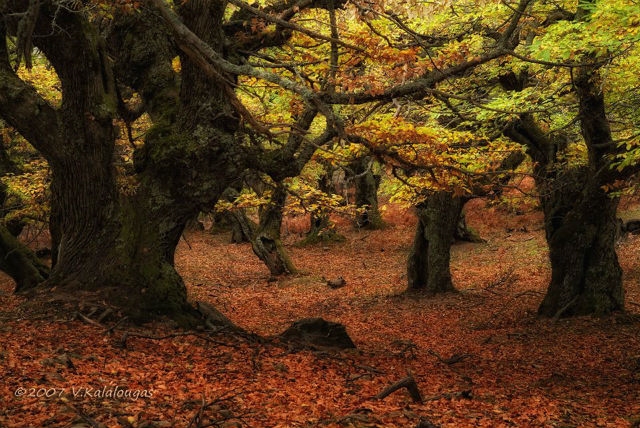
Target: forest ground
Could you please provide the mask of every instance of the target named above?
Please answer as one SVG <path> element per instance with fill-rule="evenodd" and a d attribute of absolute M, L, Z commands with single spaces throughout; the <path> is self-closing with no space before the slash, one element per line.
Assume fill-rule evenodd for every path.
<path fill-rule="evenodd" d="M 301 350 L 243 336 L 178 335 L 167 322 L 139 328 L 111 322 L 102 325 L 59 312 L 35 316 L 23 310 L 23 298 L 11 294 L 13 283 L 8 279 L 0 280 L 0 427 L 204 427 L 415 427 L 421 418 L 443 427 L 575 427 L 640 426 L 640 235 L 630 235 L 619 244 L 619 256 L 624 272 L 628 313 L 603 318 L 539 319 L 535 314 L 550 275 L 540 213 L 514 215 L 476 200 L 468 204 L 468 220 L 488 242 L 480 244 L 458 243 L 452 249 L 452 274 L 459 293 L 433 297 L 402 294 L 406 286 L 405 264 L 415 225 L 414 215 L 392 206 L 384 213 L 389 226 L 382 231 L 357 231 L 344 222 L 339 225 L 346 242 L 300 248 L 293 245 L 308 226 L 304 219 L 286 219 L 287 247 L 301 274 L 270 281 L 268 272 L 246 244 L 229 244 L 229 235 L 189 231 L 181 243 L 175 260 L 193 299 L 210 302 L 240 326 L 263 337 L 279 334 L 295 320 L 315 316 L 342 323 L 359 349 L 340 353 Z M 381 400 L 371 398 L 410 373 L 414 377 L 425 402 L 416 405 L 404 388 Z M 347 286 L 331 290 L 323 280 L 344 276 Z M 637 205 L 622 206 L 623 216 L 640 218 Z"/>

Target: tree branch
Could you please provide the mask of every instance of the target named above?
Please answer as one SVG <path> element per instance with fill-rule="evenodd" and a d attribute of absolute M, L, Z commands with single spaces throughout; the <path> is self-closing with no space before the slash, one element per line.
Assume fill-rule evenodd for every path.
<path fill-rule="evenodd" d="M 13 127 L 38 150 L 48 159 L 52 156 L 59 137 L 59 113 L 41 97 L 33 87 L 19 78 L 10 65 L 6 40 L 6 28 L 4 24 L 4 20 L 0 19 L 0 115 L 7 123 Z"/>

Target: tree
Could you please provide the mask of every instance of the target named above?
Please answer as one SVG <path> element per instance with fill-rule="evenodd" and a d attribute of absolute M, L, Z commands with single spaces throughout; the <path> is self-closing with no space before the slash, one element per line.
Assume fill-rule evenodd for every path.
<path fill-rule="evenodd" d="M 97 33 L 82 15 L 50 2 L 11 2 L 1 3 L 2 20 L 0 24 L 0 115 L 26 138 L 48 161 L 52 170 L 51 193 L 51 224 L 54 246 L 58 251 L 57 261 L 51 276 L 52 281 L 71 283 L 78 281 L 90 284 L 100 279 L 102 253 L 115 245 L 111 217 L 117 204 L 114 176 L 111 164 L 115 134 L 113 124 L 116 102 L 116 93 L 106 55 Z M 33 87 L 19 78 L 11 65 L 6 35 L 18 33 L 18 55 L 30 62 L 31 41 L 45 54 L 57 72 L 63 87 L 63 98 L 59 108 L 53 107 L 38 94 Z M 34 32 L 48 37 L 31 37 Z"/>
<path fill-rule="evenodd" d="M 638 171 L 633 153 L 637 143 L 633 113 L 625 106 L 635 95 L 624 88 L 637 51 L 637 32 L 634 17 L 638 13 L 637 5 L 627 2 L 600 3 L 587 1 L 551 5 L 545 2 L 532 3 L 528 24 L 522 28 L 520 38 L 500 67 L 480 66 L 453 85 L 441 88 L 453 112 L 486 132 L 499 131 L 524 147 L 534 162 L 534 173 L 545 218 L 545 230 L 550 252 L 552 279 L 539 311 L 542 316 L 566 316 L 590 314 L 605 314 L 624 308 L 621 273 L 614 247 L 615 240 L 617 196 L 627 180 Z"/>
<path fill-rule="evenodd" d="M 566 19 L 556 20 L 548 31 L 552 35 L 560 28 L 571 26 L 582 30 L 582 37 L 597 46 L 607 46 L 601 53 L 592 47 L 576 44 L 578 61 L 569 64 L 570 91 L 567 95 L 575 99 L 575 117 L 586 153 L 578 162 L 567 162 L 566 151 L 577 136 L 566 132 L 546 133 L 534 114 L 523 114 L 506 128 L 506 134 L 526 147 L 536 163 L 535 177 L 539 188 L 541 204 L 545 214 L 545 230 L 550 253 L 552 276 L 546 295 L 538 310 L 542 316 L 566 316 L 590 314 L 605 314 L 624 309 L 624 295 L 621 270 L 615 250 L 618 196 L 607 191 L 637 172 L 637 164 L 614 165 L 615 159 L 625 155 L 630 143 L 619 144 L 615 141 L 610 116 L 618 116 L 607 100 L 607 91 L 616 92 L 615 87 L 610 87 L 604 79 L 602 68 L 628 47 L 629 40 L 623 29 L 612 27 L 618 33 L 615 38 L 606 29 L 608 11 L 594 2 L 581 2 L 574 13 L 565 14 Z M 522 83 L 519 88 L 505 86 L 512 90 L 520 89 L 528 77 L 524 73 L 507 80 Z M 617 130 L 620 135 L 628 134 L 627 128 L 622 127 Z M 613 67 L 606 72 L 614 74 L 618 71 Z"/>
<path fill-rule="evenodd" d="M 503 55 L 505 46 L 509 46 L 527 1 L 522 1 L 495 46 L 484 46 L 468 58 L 452 55 L 458 45 L 437 39 L 434 46 L 421 42 L 421 35 L 378 6 L 368 11 L 352 6 L 339 21 L 337 14 L 342 2 L 286 2 L 257 8 L 238 1 L 194 0 L 180 4 L 174 11 L 162 0 L 148 0 L 137 14 L 115 12 L 113 21 L 101 19 L 77 2 L 48 0 L 31 2 L 3 1 L 0 6 L 0 115 L 32 143 L 48 161 L 52 169 L 51 230 L 58 256 L 47 284 L 71 291 L 92 290 L 138 319 L 163 313 L 177 317 L 190 313 L 185 287 L 173 264 L 174 251 L 186 223 L 199 212 L 212 207 L 232 181 L 250 166 L 271 176 L 276 183 L 297 174 L 317 145 L 297 123 L 317 114 L 324 116 L 327 128 L 314 134 L 324 142 L 335 136 L 351 139 L 336 105 L 361 105 L 374 102 L 387 103 L 401 97 L 423 98 L 436 84 Z M 293 93 L 303 115 L 294 117 L 285 128 L 288 137 L 279 139 L 247 109 L 234 90 L 242 75 Z M 137 146 L 133 156 L 137 182 L 134 194 L 119 195 L 113 163 L 115 138 L 114 119 L 119 116 L 130 122 L 145 111 L 153 122 L 143 144 Z M 62 105 L 49 104 L 27 83 L 15 74 L 12 62 L 30 62 L 32 43 L 46 56 L 62 82 Z M 340 22 L 348 22 L 347 14 L 360 18 L 366 25 L 348 36 L 365 40 L 377 31 L 369 17 L 374 11 L 415 43 L 404 49 L 391 45 L 384 49 L 372 44 L 359 46 L 336 34 Z M 330 52 L 329 72 L 315 61 L 305 69 L 279 61 L 264 52 L 268 47 L 281 47 L 286 54 L 285 42 L 295 33 L 303 34 L 313 45 L 318 40 L 325 42 L 318 52 Z M 400 55 L 403 65 L 418 59 L 418 50 L 425 52 L 445 46 L 438 54 L 438 65 L 424 58 L 419 66 L 406 72 L 395 66 L 389 76 L 373 86 L 360 79 L 351 91 L 350 61 L 366 56 L 382 60 L 383 67 L 370 68 L 369 83 Z M 325 10 L 331 22 L 330 35 L 291 21 L 310 10 Z M 6 36 L 16 36 L 18 59 L 10 56 Z M 142 97 L 139 106 L 127 98 L 128 91 Z M 255 134 L 263 136 L 269 145 L 255 144 Z M 172 65 L 177 52 L 180 60 L 179 73 Z M 106 43 L 96 25 L 109 35 Z M 229 3 L 237 9 L 227 15 Z M 373 40 L 378 43 L 386 39 L 377 35 Z M 251 57 L 263 62 L 251 65 Z"/>

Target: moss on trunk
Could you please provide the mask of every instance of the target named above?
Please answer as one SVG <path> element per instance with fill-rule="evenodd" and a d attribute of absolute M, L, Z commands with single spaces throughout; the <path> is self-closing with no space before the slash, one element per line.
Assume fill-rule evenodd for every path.
<path fill-rule="evenodd" d="M 561 174 L 554 180 L 549 180 L 542 192 L 542 203 L 545 214 L 545 230 L 550 253 L 552 276 L 545 298 L 539 308 L 539 314 L 545 316 L 603 315 L 618 310 L 622 310 L 624 306 L 624 295 L 622 285 L 622 273 L 615 250 L 617 224 L 616 211 L 618 200 L 607 195 L 596 180 L 593 172 L 584 167 L 569 170 Z"/>
<path fill-rule="evenodd" d="M 287 253 L 282 243 L 281 237 L 282 213 L 286 200 L 287 195 L 286 190 L 282 184 L 277 184 L 273 191 L 270 203 L 261 210 L 259 224 L 252 242 L 252 247 L 254 252 L 267 266 L 272 276 L 294 273 L 298 272 Z"/>

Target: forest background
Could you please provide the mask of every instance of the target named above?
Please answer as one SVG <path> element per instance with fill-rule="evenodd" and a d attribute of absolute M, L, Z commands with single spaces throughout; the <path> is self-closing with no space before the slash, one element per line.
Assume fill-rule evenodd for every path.
<path fill-rule="evenodd" d="M 1 354 L 13 395 L 28 379 L 35 391 L 65 390 L 57 397 L 8 397 L 3 417 L 12 426 L 70 424 L 148 426 L 273 426 L 447 424 L 631 425 L 637 422 L 638 335 L 634 313 L 635 274 L 633 201 L 638 165 L 638 49 L 640 5 L 632 1 L 339 2 L 306 0 L 248 4 L 239 0 L 131 1 L 0 0 L 0 115 L 2 119 L 0 268 L 10 276 L 3 332 L 8 341 Z M 134 402 L 73 401 L 66 390 L 72 382 L 138 385 L 149 376 L 129 361 L 158 357 L 153 390 L 179 389 L 185 394 L 161 400 L 147 414 Z M 343 322 L 359 343 L 360 353 L 327 354 L 325 349 L 257 335 L 274 335 L 278 326 L 306 316 L 320 316 Z M 500 392 L 500 343 L 511 353 L 548 343 L 547 354 L 507 355 L 511 370 L 525 363 L 529 375 L 510 372 L 512 393 Z M 315 364 L 343 380 L 344 388 L 320 393 Z M 377 393 L 401 378 L 415 406 Z M 102 358 L 76 348 L 89 339 L 117 363 L 110 372 Z M 214 231 L 230 229 L 234 247 L 195 228 L 212 221 Z M 413 333 L 380 346 L 382 325 Z M 210 346 L 230 367 L 213 366 L 200 346 Z M 187 379 L 198 385 L 199 401 L 175 383 Z M 474 267 L 489 250 L 499 257 L 478 272 Z M 146 347 L 132 358 L 128 342 L 137 336 Z M 236 266 L 225 280 L 210 275 L 228 265 Z M 579 354 L 572 339 L 592 344 L 590 353 Z M 176 351 L 185 364 L 161 368 Z M 278 383 L 284 379 L 307 386 L 303 392 Z M 248 246 L 263 265 L 261 272 L 246 255 Z M 452 250 L 451 244 L 456 238 L 476 242 Z M 205 373 L 217 373 L 215 387 L 209 388 Z M 42 374 L 30 364 L 60 368 Z M 468 281 L 459 272 L 476 272 L 477 281 Z M 265 321 L 287 307 L 289 315 Z M 252 362 L 251 367 L 232 366 L 236 360 Z M 303 234 L 291 248 L 292 231 Z M 12 419 L 29 408 L 24 422 Z M 523 393 L 534 385 L 541 394 Z M 378 336 L 362 324 L 377 326 Z"/>

